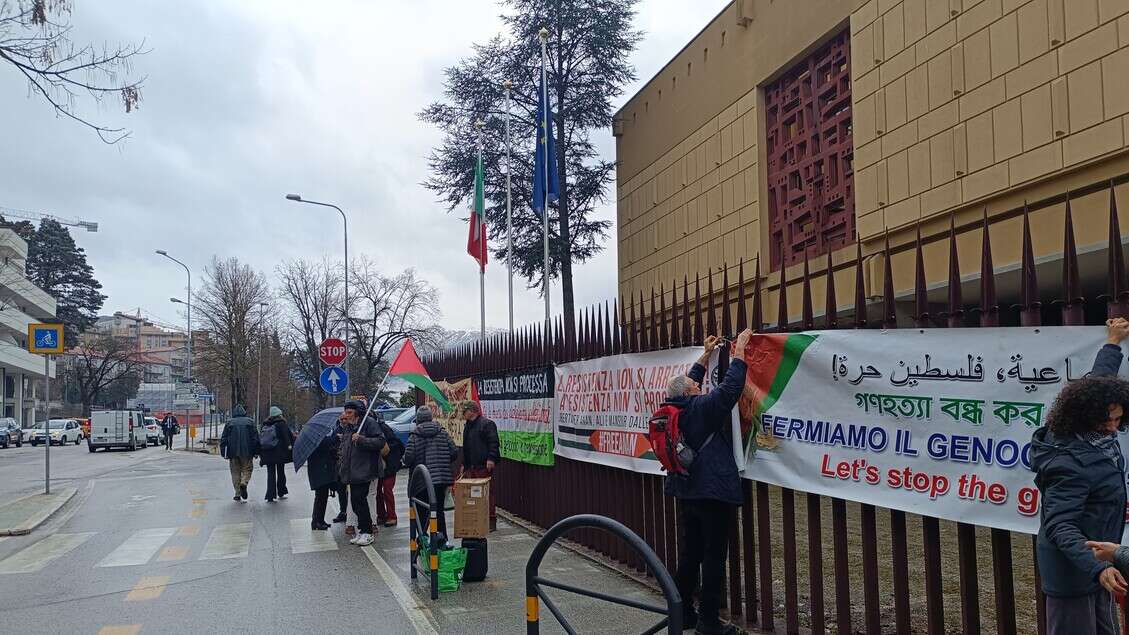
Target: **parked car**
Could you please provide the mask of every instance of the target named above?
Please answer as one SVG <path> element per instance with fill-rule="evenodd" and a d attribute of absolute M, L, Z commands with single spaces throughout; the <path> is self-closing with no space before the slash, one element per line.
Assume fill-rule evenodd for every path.
<path fill-rule="evenodd" d="M 162 445 L 165 441 L 165 437 L 163 429 L 158 420 L 154 417 L 145 417 L 146 442 L 156 445 Z"/>
<path fill-rule="evenodd" d="M 14 418 L 8 417 L 0 418 L 0 445 L 4 448 L 14 445 L 17 447 L 22 447 L 23 441 L 23 431 Z"/>
<path fill-rule="evenodd" d="M 76 445 L 81 441 L 81 428 L 77 421 L 70 419 L 52 419 L 49 423 L 49 428 L 46 432 L 41 425 L 35 430 L 31 443 L 35 446 L 46 441 L 49 432 L 51 444 L 63 445 L 72 442 Z"/>
<path fill-rule="evenodd" d="M 142 411 L 130 410 L 93 411 L 91 419 L 91 434 L 87 441 L 89 451 L 93 452 L 99 448 L 125 447 L 131 450 L 147 447 L 147 442 L 144 418 Z"/>
<path fill-rule="evenodd" d="M 393 430 L 402 443 L 407 446 L 409 434 L 415 429 L 416 424 L 414 419 L 415 409 L 408 408 L 392 419 L 385 419 L 388 424 Z"/>

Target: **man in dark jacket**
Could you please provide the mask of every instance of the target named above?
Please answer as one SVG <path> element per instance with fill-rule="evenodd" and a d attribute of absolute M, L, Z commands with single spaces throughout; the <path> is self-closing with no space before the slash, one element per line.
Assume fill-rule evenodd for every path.
<path fill-rule="evenodd" d="M 741 633 L 735 625 L 721 622 L 719 612 L 728 542 L 728 526 L 735 507 L 742 503 L 740 478 L 734 456 L 731 431 L 732 411 L 744 390 L 747 374 L 745 354 L 752 332 L 746 329 L 737 338 L 734 355 L 721 385 L 703 396 L 700 392 L 711 353 L 722 340 L 712 336 L 706 339 L 703 354 L 686 375 L 672 378 L 668 384 L 667 402 L 679 408 L 678 425 L 685 443 L 697 453 L 687 475 L 667 475 L 665 487 L 666 494 L 679 499 L 680 527 L 679 554 L 676 582 L 684 603 L 684 627 L 696 627 L 696 633 L 720 634 Z M 701 575 L 698 612 L 694 610 L 693 597 Z"/>
<path fill-rule="evenodd" d="M 337 474 L 337 454 L 339 439 L 336 434 L 331 434 L 323 440 L 306 461 L 306 470 L 310 489 L 315 492 L 311 525 L 311 530 L 326 530 L 331 526 L 325 522 L 325 516 L 330 490 L 338 489 Z"/>
<path fill-rule="evenodd" d="M 1068 384 L 1056 399 L 1048 415 L 1046 425 L 1033 433 L 1030 461 L 1041 496 L 1040 525 L 1036 547 L 1043 589 L 1047 597 L 1047 635 L 1114 635 L 1120 631 L 1111 594 L 1125 594 L 1127 583 L 1111 562 L 1099 560 L 1087 545 L 1087 541 L 1119 543 L 1126 523 L 1126 463 L 1117 438 L 1129 401 L 1129 383 L 1116 377 L 1123 359 L 1120 343 L 1129 335 L 1129 321 L 1119 318 L 1107 322 L 1108 341 L 1098 353 L 1090 376 Z"/>
<path fill-rule="evenodd" d="M 378 490 L 376 500 L 377 523 L 386 527 L 392 527 L 398 525 L 398 520 L 396 512 L 394 491 L 397 473 L 403 466 L 404 445 L 395 432 L 387 423 L 380 419 L 379 424 L 388 445 L 389 453 L 384 458 L 385 467 L 378 483 Z"/>
<path fill-rule="evenodd" d="M 171 451 L 173 446 L 173 439 L 176 433 L 177 422 L 176 417 L 171 413 L 167 413 L 161 423 L 166 451 Z"/>
<path fill-rule="evenodd" d="M 362 421 L 366 411 L 365 405 L 359 401 L 351 400 L 345 403 L 340 421 L 342 432 L 339 442 L 338 463 L 338 476 L 340 483 L 349 487 L 350 496 L 349 501 L 357 517 L 358 535 L 349 542 L 359 546 L 371 545 L 374 540 L 373 522 L 367 499 L 371 482 L 378 479 L 383 469 L 382 453 L 386 452 L 387 444 L 380 427 L 371 416 Z"/>
<path fill-rule="evenodd" d="M 465 421 L 463 436 L 463 458 L 464 476 L 471 478 L 492 478 L 500 457 L 499 436 L 495 422 L 483 416 L 478 404 L 473 401 L 466 401 L 463 406 L 462 414 Z M 490 528 L 493 532 L 496 528 L 495 488 L 490 487 Z"/>
<path fill-rule="evenodd" d="M 294 439 L 292 432 L 279 407 L 271 406 L 269 412 L 269 418 L 260 425 L 260 457 L 261 465 L 267 469 L 267 487 L 265 501 L 274 502 L 276 498 L 285 499 L 288 494 L 285 471 L 285 465 L 292 460 L 292 451 Z M 267 447 L 266 441 L 273 439 L 274 447 Z"/>
<path fill-rule="evenodd" d="M 436 504 L 438 530 L 440 534 L 446 535 L 446 522 L 444 504 L 447 488 L 454 483 L 451 465 L 458 451 L 447 431 L 435 422 L 429 405 L 422 405 L 416 411 L 416 427 L 409 437 L 404 456 L 404 464 L 411 470 L 421 464 L 426 466 L 431 476 Z M 422 488 L 409 492 L 410 496 L 426 501 L 427 494 Z M 429 511 L 422 508 L 418 510 L 418 519 L 429 518 Z"/>
<path fill-rule="evenodd" d="M 258 437 L 253 420 L 246 416 L 246 409 L 238 403 L 232 410 L 232 417 L 225 426 L 221 435 L 220 448 L 221 456 L 228 459 L 235 495 L 232 500 L 244 502 L 248 499 L 247 489 L 253 470 L 253 458 L 259 452 Z"/>

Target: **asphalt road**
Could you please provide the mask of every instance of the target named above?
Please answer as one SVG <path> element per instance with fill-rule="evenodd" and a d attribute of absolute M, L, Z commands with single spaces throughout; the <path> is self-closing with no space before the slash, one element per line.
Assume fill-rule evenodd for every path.
<path fill-rule="evenodd" d="M 402 633 L 419 632 L 368 556 L 341 537 L 341 525 L 312 538 L 309 523 L 312 499 L 303 474 L 293 480 L 291 497 L 273 504 L 264 502 L 265 474 L 257 468 L 248 504 L 234 503 L 227 463 L 214 457 L 150 447 L 146 450 L 90 453 L 84 445 L 52 448 L 52 468 L 58 483 L 78 487 L 76 499 L 31 535 L 0 540 L 0 633 L 284 633 L 299 632 Z M 0 496 L 28 493 L 42 487 L 43 447 L 0 450 Z"/>

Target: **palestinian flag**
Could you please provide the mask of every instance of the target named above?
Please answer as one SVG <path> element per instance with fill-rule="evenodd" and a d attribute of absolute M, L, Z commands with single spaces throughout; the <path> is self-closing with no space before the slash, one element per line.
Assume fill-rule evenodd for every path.
<path fill-rule="evenodd" d="M 438 386 L 432 381 L 414 349 L 413 342 L 409 338 L 404 344 L 388 371 L 389 376 L 397 377 L 406 381 L 429 395 L 447 411 L 451 410 L 450 404 Z"/>
<path fill-rule="evenodd" d="M 804 353 L 818 336 L 803 334 L 757 334 L 752 337 L 746 350 L 748 364 L 746 388 L 738 404 L 741 434 L 748 457 L 755 452 L 758 445 L 770 449 L 776 446 L 775 440 L 764 434 L 760 427 L 761 416 L 777 402 L 797 369 Z"/>
<path fill-rule="evenodd" d="M 484 271 L 488 258 L 486 231 L 484 191 L 484 171 L 482 158 L 480 149 L 476 162 L 475 175 L 475 192 L 469 219 L 469 231 L 467 247 L 468 254 L 472 256 L 480 265 L 480 269 Z"/>

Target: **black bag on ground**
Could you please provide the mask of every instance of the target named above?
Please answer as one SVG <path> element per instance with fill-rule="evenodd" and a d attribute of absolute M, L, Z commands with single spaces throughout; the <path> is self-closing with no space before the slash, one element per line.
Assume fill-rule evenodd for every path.
<path fill-rule="evenodd" d="M 477 582 L 482 581 L 486 578 L 488 571 L 488 544 L 486 539 L 481 539 L 463 538 L 461 546 L 467 550 L 467 554 L 466 565 L 464 569 L 462 578 L 464 582 Z"/>

